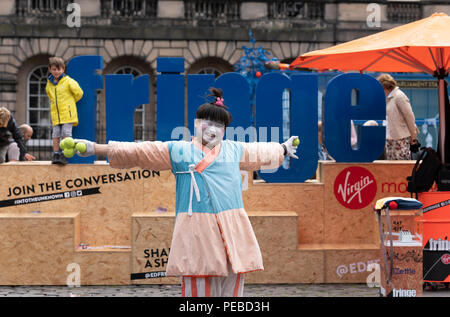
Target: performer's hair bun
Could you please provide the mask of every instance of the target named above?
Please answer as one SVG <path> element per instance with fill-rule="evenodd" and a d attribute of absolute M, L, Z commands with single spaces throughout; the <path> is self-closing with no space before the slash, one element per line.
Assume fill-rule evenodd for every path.
<path fill-rule="evenodd" d="M 197 119 L 204 119 L 223 123 L 227 127 L 231 121 L 232 117 L 228 111 L 223 98 L 223 93 L 221 89 L 213 87 L 209 88 L 210 94 L 206 97 L 213 97 L 213 100 L 200 106 L 197 111 L 196 116 Z"/>

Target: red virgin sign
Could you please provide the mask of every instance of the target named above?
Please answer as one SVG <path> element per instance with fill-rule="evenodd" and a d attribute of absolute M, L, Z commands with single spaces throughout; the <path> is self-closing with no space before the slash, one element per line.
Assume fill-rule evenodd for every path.
<path fill-rule="evenodd" d="M 446 253 L 448 254 L 444 254 L 441 258 L 442 263 L 447 265 L 450 264 L 450 254 Z"/>
<path fill-rule="evenodd" d="M 374 176 L 367 169 L 356 166 L 349 167 L 340 172 L 336 178 L 334 184 L 334 193 L 337 200 L 345 207 L 351 209 L 360 209 L 365 207 L 371 203 L 375 197 L 377 190 L 377 185 Z"/>

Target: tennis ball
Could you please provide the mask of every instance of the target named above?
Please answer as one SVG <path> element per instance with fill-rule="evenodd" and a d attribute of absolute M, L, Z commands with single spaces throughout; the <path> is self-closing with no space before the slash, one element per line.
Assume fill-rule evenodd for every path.
<path fill-rule="evenodd" d="M 60 141 L 60 145 L 59 145 L 62 150 L 64 150 L 66 147 L 65 139 L 64 139 Z"/>
<path fill-rule="evenodd" d="M 70 158 L 74 156 L 75 152 L 74 148 L 67 148 L 63 150 L 63 153 L 66 158 Z"/>
<path fill-rule="evenodd" d="M 63 140 L 64 141 L 64 145 L 66 149 L 70 148 L 74 148 L 75 147 L 75 143 L 72 137 L 68 137 Z"/>
<path fill-rule="evenodd" d="M 292 145 L 293 146 L 298 146 L 300 142 L 298 138 L 297 138 L 293 140 Z"/>
<path fill-rule="evenodd" d="M 75 145 L 75 149 L 79 152 L 82 153 L 86 152 L 87 147 L 85 143 L 79 142 Z"/>

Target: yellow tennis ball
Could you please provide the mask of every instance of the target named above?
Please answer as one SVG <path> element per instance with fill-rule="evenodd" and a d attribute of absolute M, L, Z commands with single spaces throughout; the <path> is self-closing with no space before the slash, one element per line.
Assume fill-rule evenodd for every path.
<path fill-rule="evenodd" d="M 75 146 L 75 148 L 78 152 L 83 153 L 85 153 L 87 148 L 86 144 L 81 142 L 78 142 Z"/>
<path fill-rule="evenodd" d="M 298 146 L 300 142 L 299 139 L 300 138 L 297 138 L 293 140 L 292 145 L 294 146 Z"/>
<path fill-rule="evenodd" d="M 67 148 L 63 150 L 63 153 L 66 158 L 70 158 L 74 156 L 75 152 L 75 149 L 73 148 Z"/>
<path fill-rule="evenodd" d="M 73 148 L 75 147 L 75 143 L 73 138 L 72 137 L 68 137 L 63 140 L 64 142 L 65 149 L 66 148 Z"/>
<path fill-rule="evenodd" d="M 60 145 L 59 145 L 62 150 L 64 150 L 66 148 L 66 144 L 65 139 L 64 139 L 60 141 Z"/>

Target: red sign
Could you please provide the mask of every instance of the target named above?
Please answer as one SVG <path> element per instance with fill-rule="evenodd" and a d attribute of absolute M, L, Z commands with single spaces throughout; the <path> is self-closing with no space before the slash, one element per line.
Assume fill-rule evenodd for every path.
<path fill-rule="evenodd" d="M 446 264 L 450 264 L 450 254 L 444 254 L 441 258 L 442 263 L 448 265 Z"/>
<path fill-rule="evenodd" d="M 375 197 L 377 190 L 375 178 L 367 169 L 356 166 L 349 167 L 340 172 L 336 178 L 334 184 L 334 193 L 337 200 L 345 207 L 351 209 L 360 209 L 365 207 L 371 203 Z"/>

